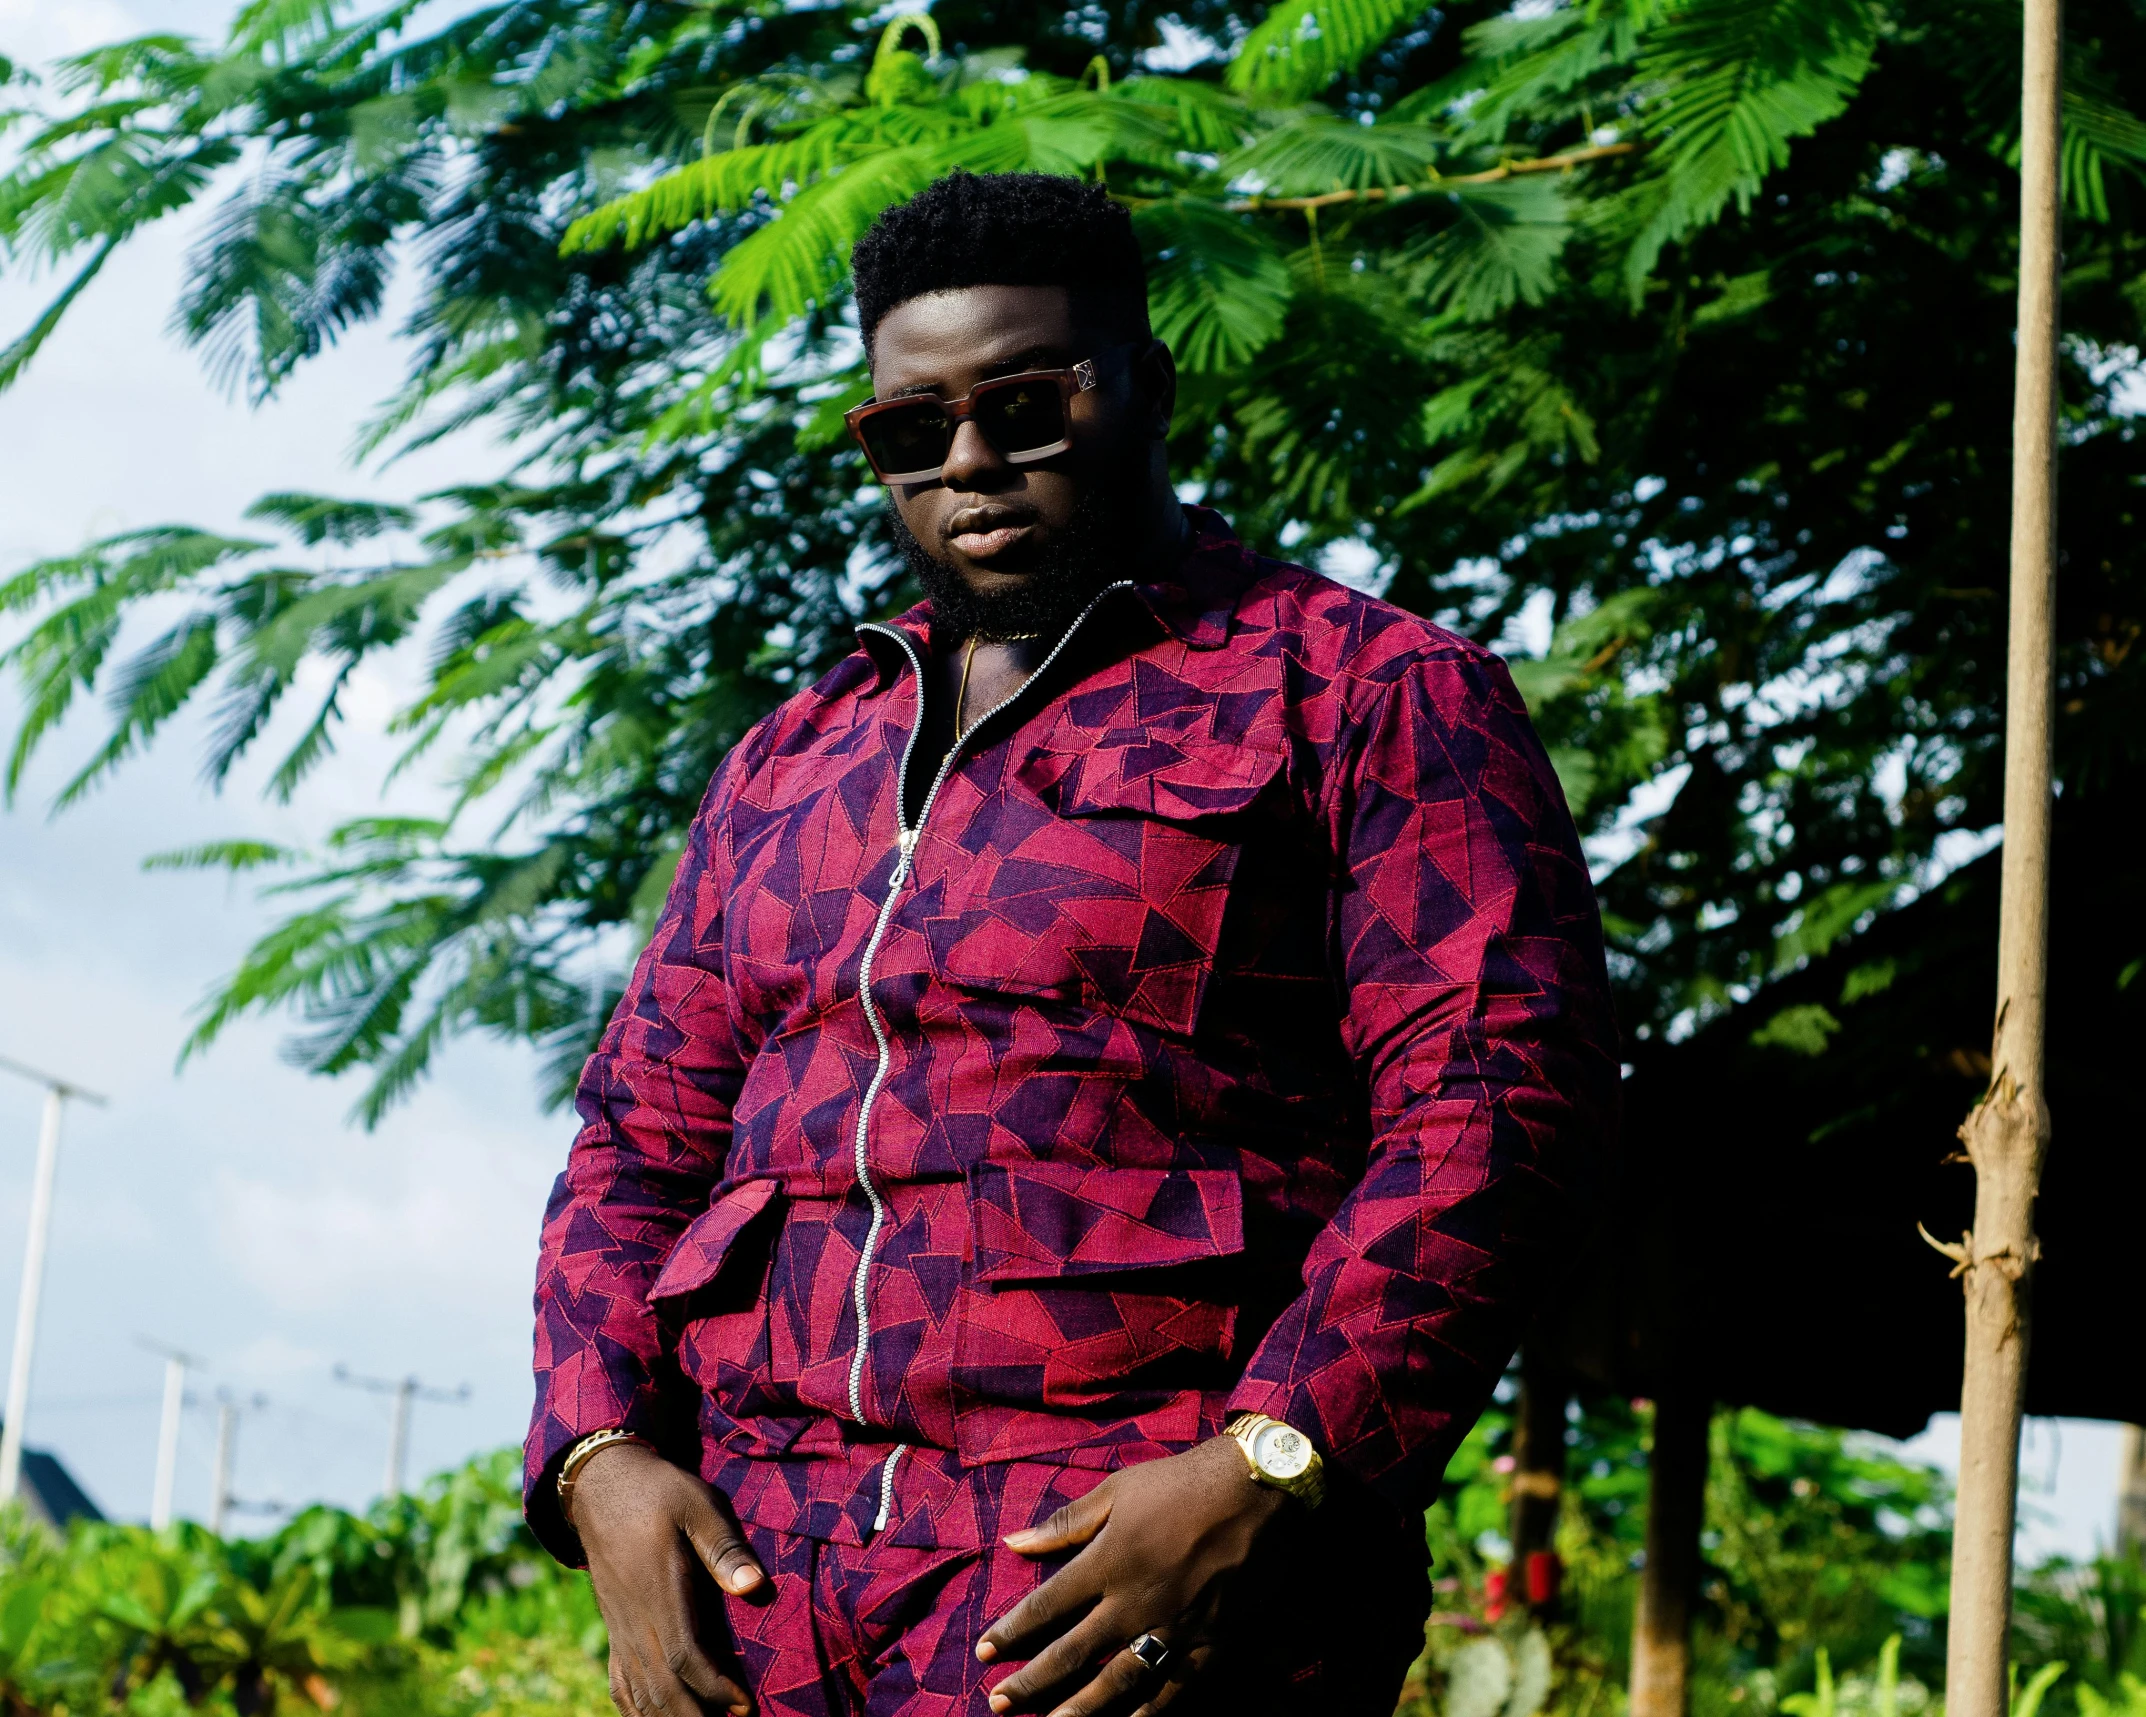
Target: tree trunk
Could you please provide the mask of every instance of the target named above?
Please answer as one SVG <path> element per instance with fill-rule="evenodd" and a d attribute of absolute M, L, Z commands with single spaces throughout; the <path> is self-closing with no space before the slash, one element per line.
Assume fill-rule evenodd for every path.
<path fill-rule="evenodd" d="M 1558 1614 L 1561 1577 L 1555 1550 L 1566 1461 L 1567 1410 L 1570 1398 L 1569 1383 L 1550 1361 L 1539 1359 L 1531 1348 L 1522 1352 L 1520 1391 L 1515 1405 L 1514 1468 L 1511 1487 L 1511 1578 L 1515 1592 L 1538 1621 L 1553 1621 Z"/>
<path fill-rule="evenodd" d="M 1697 1596 L 1712 1404 L 1701 1394 L 1666 1391 L 1656 1405 L 1653 1444 L 1649 1459 L 1649 1495 L 1645 1534 L 1645 1560 L 1635 1614 L 1628 1717 L 1686 1717 L 1691 1663 L 1691 1622 Z"/>
<path fill-rule="evenodd" d="M 2116 1544 L 2119 1555 L 2138 1556 L 2146 1543 L 2146 1428 L 2128 1423 L 2123 1428 L 2119 1467 Z"/>
<path fill-rule="evenodd" d="M 1966 1309 L 1960 1476 L 1956 1507 L 1946 1690 L 1947 1717 L 2005 1717 L 2019 1439 L 2029 1330 L 2028 1276 L 2037 1255 L 2033 1209 L 2051 1127 L 2044 1086 L 2048 866 L 2052 816 L 2053 651 L 2061 17 L 2059 0 L 2026 0 L 2023 63 L 2019 317 L 2016 359 L 2003 869 L 1997 1005 L 1989 1088 L 1960 1131 L 1978 1179 L 1972 1231 L 1951 1252 L 1964 1285 Z"/>

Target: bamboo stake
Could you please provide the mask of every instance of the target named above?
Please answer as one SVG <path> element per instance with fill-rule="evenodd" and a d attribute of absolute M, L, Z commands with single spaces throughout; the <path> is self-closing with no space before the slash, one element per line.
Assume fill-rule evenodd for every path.
<path fill-rule="evenodd" d="M 1627 1717 L 1688 1717 L 1692 1662 L 1691 1625 L 1698 1594 L 1712 1403 L 1703 1393 L 1674 1386 L 1657 1398 L 1650 1454 L 1644 1564 L 1635 1607 Z"/>
<path fill-rule="evenodd" d="M 2026 0 L 2022 92 L 2021 218 L 2016 363 L 2002 890 L 1998 993 L 1989 1088 L 1960 1131 L 1978 1179 L 1973 1230 L 1951 1252 L 1964 1285 L 1966 1317 L 1960 1472 L 1952 1567 L 1946 1698 L 1948 1717 L 2005 1717 L 2019 1441 L 2029 1329 L 2028 1277 L 2038 1253 L 2032 1211 L 2051 1128 L 2044 1083 L 2048 873 L 2052 820 L 2053 643 L 2059 202 L 2061 0 Z"/>

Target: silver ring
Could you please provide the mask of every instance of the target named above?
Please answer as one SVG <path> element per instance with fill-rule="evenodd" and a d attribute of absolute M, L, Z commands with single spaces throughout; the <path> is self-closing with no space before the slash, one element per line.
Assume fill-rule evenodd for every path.
<path fill-rule="evenodd" d="M 1144 1632 L 1129 1643 L 1126 1649 L 1150 1671 L 1161 1671 L 1172 1657 L 1171 1649 L 1152 1632 Z"/>

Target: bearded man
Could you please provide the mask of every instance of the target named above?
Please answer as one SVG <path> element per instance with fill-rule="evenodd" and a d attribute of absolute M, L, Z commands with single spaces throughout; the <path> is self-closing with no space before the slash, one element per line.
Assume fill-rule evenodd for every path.
<path fill-rule="evenodd" d="M 548 1546 L 589 1568 L 610 1635 L 613 1696 L 627 1716 L 1056 1713 L 1060 1717 L 1264 1710 L 1388 1717 L 1430 1607 L 1420 1513 L 1508 1360 L 1529 1307 L 1572 1241 L 1611 1140 L 1617 1071 L 1596 905 L 1562 793 L 1502 664 L 1478 645 L 1308 571 L 1249 553 L 1215 512 L 1179 504 L 1164 461 L 1176 375 L 1147 321 L 1143 264 L 1124 210 L 1079 181 L 1010 174 L 946 179 L 885 214 L 854 252 L 855 297 L 876 395 L 850 415 L 927 602 L 860 631 L 857 650 L 755 727 L 716 771 L 660 922 L 578 1090 L 582 1128 L 548 1211 L 536 1301 L 537 1406 L 527 1448 L 528 1517 Z"/>

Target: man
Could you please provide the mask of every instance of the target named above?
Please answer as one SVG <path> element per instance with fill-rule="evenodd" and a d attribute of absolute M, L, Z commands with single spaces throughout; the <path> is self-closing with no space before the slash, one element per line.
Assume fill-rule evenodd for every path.
<path fill-rule="evenodd" d="M 1123 209 L 1078 181 L 1011 175 L 945 179 L 881 218 L 853 259 L 876 398 L 851 415 L 928 602 L 861 635 L 858 650 L 754 729 L 716 772 L 655 935 L 579 1089 L 583 1128 L 549 1209 L 537 1294 L 537 1406 L 526 1455 L 530 1522 L 562 1558 L 586 1559 L 610 1630 L 613 1697 L 627 1714 L 1141 1713 L 1291 1709 L 1333 1717 L 1386 1717 L 1429 1609 L 1419 1513 L 1510 1355 L 1536 1289 L 1569 1246 L 1611 1132 L 1616 1071 L 1596 908 L 1564 800 L 1501 663 L 1476 645 L 1303 570 L 1249 554 L 1214 513 L 1178 505 L 1164 462 L 1175 370 L 1147 323 L 1143 266 Z"/>

